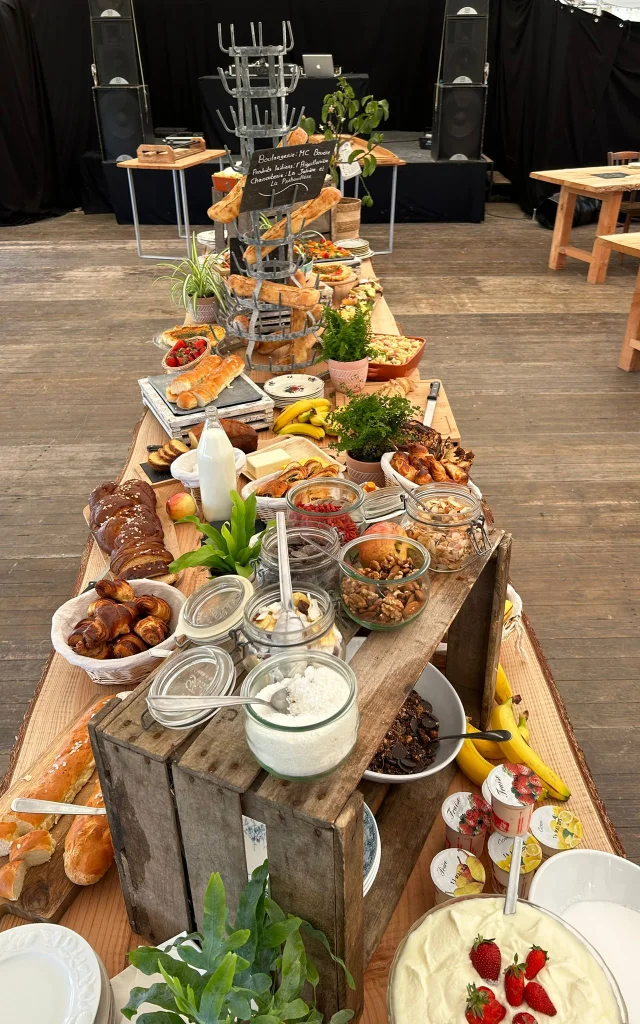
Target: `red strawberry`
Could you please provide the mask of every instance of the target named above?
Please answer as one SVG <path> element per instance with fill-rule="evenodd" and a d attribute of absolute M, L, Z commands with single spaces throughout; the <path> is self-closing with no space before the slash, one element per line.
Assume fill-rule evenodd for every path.
<path fill-rule="evenodd" d="M 555 1016 L 557 1011 L 546 991 L 537 981 L 531 981 L 524 987 L 524 1000 L 530 1008 L 551 1017 Z"/>
<path fill-rule="evenodd" d="M 513 1019 L 512 1024 L 539 1024 L 536 1020 L 532 1015 L 527 1012 L 519 1012 Z"/>
<path fill-rule="evenodd" d="M 517 953 L 514 958 L 514 962 L 506 969 L 505 976 L 505 992 L 507 1000 L 510 1006 L 516 1007 L 522 1005 L 525 982 L 525 964 L 519 963 Z"/>
<path fill-rule="evenodd" d="M 467 1001 L 465 1011 L 465 1016 L 468 1024 L 499 1024 L 506 1015 L 506 1008 L 497 1001 L 492 991 L 486 987 L 476 988 L 475 984 L 469 984 L 467 988 Z"/>
<path fill-rule="evenodd" d="M 526 968 L 525 975 L 527 980 L 533 980 L 544 967 L 547 963 L 549 959 L 548 952 L 535 945 L 531 947 L 526 959 Z"/>
<path fill-rule="evenodd" d="M 494 939 L 483 939 L 482 935 L 476 935 L 469 957 L 478 974 L 487 981 L 497 981 L 500 976 L 500 969 L 502 965 L 502 958 Z"/>

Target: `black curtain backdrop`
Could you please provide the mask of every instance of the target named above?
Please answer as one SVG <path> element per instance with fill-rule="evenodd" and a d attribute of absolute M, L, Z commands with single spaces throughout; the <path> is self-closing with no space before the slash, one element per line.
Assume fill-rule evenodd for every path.
<path fill-rule="evenodd" d="M 604 164 L 609 150 L 640 150 L 640 25 L 603 16 L 597 22 L 592 15 L 568 8 L 554 0 L 492 0 L 490 24 L 491 44 L 491 72 L 485 150 L 494 159 L 496 167 L 513 183 L 515 199 L 530 213 L 540 200 L 558 188 L 529 179 L 530 171 Z"/>

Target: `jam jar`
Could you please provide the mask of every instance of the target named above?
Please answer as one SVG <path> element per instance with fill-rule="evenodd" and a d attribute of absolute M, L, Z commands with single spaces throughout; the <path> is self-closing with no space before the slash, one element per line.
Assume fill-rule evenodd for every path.
<path fill-rule="evenodd" d="M 405 506 L 406 513 L 401 522 L 409 537 L 417 541 L 427 549 L 431 557 L 431 569 L 440 572 L 451 572 L 460 570 L 490 549 L 490 543 L 486 530 L 480 499 L 464 486 L 453 484 L 428 484 L 406 493 Z"/>
<path fill-rule="evenodd" d="M 297 631 L 287 643 L 287 634 L 274 632 L 281 605 L 279 585 L 261 587 L 245 605 L 242 631 L 236 634 L 237 640 L 244 652 L 244 664 L 248 671 L 259 662 L 291 649 L 305 649 L 324 652 L 340 659 L 345 660 L 346 649 L 343 637 L 335 622 L 335 608 L 331 596 L 321 588 L 306 584 L 299 588 L 294 584 L 293 591 L 294 605 L 303 619 L 303 630 L 301 636 Z"/>

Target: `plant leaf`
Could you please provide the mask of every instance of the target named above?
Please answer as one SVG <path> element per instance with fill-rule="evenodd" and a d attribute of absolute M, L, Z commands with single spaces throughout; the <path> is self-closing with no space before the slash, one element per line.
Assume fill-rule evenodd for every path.
<path fill-rule="evenodd" d="M 184 568 L 201 566 L 217 568 L 224 572 L 229 572 L 229 567 L 222 556 L 206 544 L 193 551 L 185 553 L 171 563 L 168 568 L 170 572 L 177 572 Z"/>
<path fill-rule="evenodd" d="M 285 914 L 276 902 L 272 898 L 267 896 L 265 899 L 265 908 L 271 921 L 282 921 L 286 919 Z"/>
<path fill-rule="evenodd" d="M 207 523 L 202 521 L 195 515 L 190 515 L 177 520 L 175 524 L 180 524 L 189 522 L 193 523 L 197 526 L 198 530 L 211 540 L 215 542 L 217 548 L 226 553 L 226 546 L 220 532 L 214 527 Z"/>
<path fill-rule="evenodd" d="M 235 490 L 231 490 L 230 495 L 232 501 L 231 524 L 232 533 L 239 550 L 247 546 L 250 538 L 246 533 L 246 522 L 245 505 L 239 494 Z"/>
<path fill-rule="evenodd" d="M 181 960 L 178 960 L 159 949 L 152 947 L 140 947 L 129 952 L 129 961 L 145 975 L 157 974 L 162 967 L 172 978 L 177 978 L 183 986 L 192 985 L 195 991 L 199 991 L 203 986 L 201 980 L 202 976 L 193 968 Z M 176 947 L 180 955 L 181 947 Z"/>
<path fill-rule="evenodd" d="M 222 535 L 226 543 L 225 547 L 231 557 L 235 559 L 237 552 L 239 549 L 237 544 L 226 522 L 222 527 L 221 530 Z"/>
<path fill-rule="evenodd" d="M 226 933 L 225 928 L 227 917 L 227 912 L 225 888 L 220 873 L 216 872 L 211 874 L 204 897 L 202 930 L 203 936 L 203 953 L 207 959 L 211 959 L 218 951 Z"/>
<path fill-rule="evenodd" d="M 350 1009 L 342 1009 L 333 1014 L 330 1020 L 329 1024 L 345 1024 L 354 1017 L 354 1011 Z"/>
<path fill-rule="evenodd" d="M 209 979 L 201 995 L 199 1007 L 199 1014 L 204 1024 L 218 1024 L 218 1018 L 224 1001 L 232 987 L 234 978 L 237 958 L 235 953 L 226 953 L 225 958 Z"/>
<path fill-rule="evenodd" d="M 300 997 L 285 1005 L 278 1010 L 278 1016 L 282 1021 L 293 1020 L 298 1020 L 306 1016 L 309 1012 L 309 1006 Z"/>
<path fill-rule="evenodd" d="M 167 1011 L 161 1011 L 159 1012 L 147 1012 L 139 1016 L 136 1021 L 136 1024 L 184 1024 L 182 1017 L 175 1013 Z"/>
<path fill-rule="evenodd" d="M 275 1005 L 277 1009 L 300 997 L 306 979 L 306 952 L 298 926 L 295 930 L 287 936 L 282 955 L 281 983 L 275 994 Z"/>
<path fill-rule="evenodd" d="M 308 922 L 303 920 L 301 926 L 302 930 L 313 938 L 320 942 L 331 957 L 333 961 L 339 964 L 344 970 L 347 982 L 350 988 L 355 989 L 355 983 L 353 978 L 342 959 L 335 955 L 332 951 L 328 940 L 325 934 L 321 931 L 315 928 Z"/>
<path fill-rule="evenodd" d="M 274 948 L 282 945 L 291 933 L 298 930 L 301 924 L 301 918 L 291 917 L 288 919 L 273 923 L 263 931 L 261 938 L 263 945 Z"/>
<path fill-rule="evenodd" d="M 120 1010 L 127 1019 L 133 1019 L 139 1007 L 145 1003 L 150 1003 L 164 1009 L 173 1011 L 177 1010 L 175 999 L 168 985 L 164 982 L 152 984 L 149 988 L 135 987 L 131 990 L 127 1004 Z"/>

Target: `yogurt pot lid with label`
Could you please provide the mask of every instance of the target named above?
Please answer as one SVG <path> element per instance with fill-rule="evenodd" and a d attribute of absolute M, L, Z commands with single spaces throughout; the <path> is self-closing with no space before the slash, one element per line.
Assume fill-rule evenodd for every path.
<path fill-rule="evenodd" d="M 524 765 L 518 765 L 507 762 L 494 768 L 486 779 L 489 792 L 493 798 L 508 806 L 515 808 L 529 806 L 540 799 L 543 788 L 541 780 L 531 769 Z"/>

